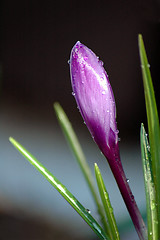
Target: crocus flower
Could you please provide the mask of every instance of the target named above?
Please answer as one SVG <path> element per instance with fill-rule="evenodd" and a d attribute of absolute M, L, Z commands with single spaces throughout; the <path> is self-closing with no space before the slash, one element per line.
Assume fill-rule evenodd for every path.
<path fill-rule="evenodd" d="M 116 109 L 114 97 L 110 83 L 106 72 L 104 69 L 103 64 L 95 54 L 88 48 L 84 45 L 78 41 L 73 48 L 71 52 L 70 63 L 71 80 L 72 82 L 73 94 L 75 97 L 78 107 L 85 122 L 92 136 L 97 144 L 108 160 L 112 159 L 115 155 L 115 150 L 117 153 L 118 143 L 118 132 L 116 122 Z"/>
<path fill-rule="evenodd" d="M 70 63 L 71 83 L 72 81 L 73 94 L 75 97 L 78 107 L 83 118 L 92 136 L 102 152 L 107 159 L 114 176 L 131 217 L 136 229 L 140 239 L 146 239 L 146 228 L 130 188 L 124 172 L 120 158 L 119 152 L 118 141 L 118 132 L 116 122 L 116 109 L 114 97 L 112 90 L 106 71 L 104 70 L 102 62 L 99 59 L 89 48 L 82 44 L 78 41 L 73 48 L 71 52 Z"/>

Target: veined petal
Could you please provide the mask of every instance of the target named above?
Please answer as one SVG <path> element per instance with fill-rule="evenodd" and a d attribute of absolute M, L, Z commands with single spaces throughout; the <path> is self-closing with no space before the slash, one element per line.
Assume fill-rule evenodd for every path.
<path fill-rule="evenodd" d="M 103 63 L 99 59 L 91 50 L 84 45 L 78 41 L 73 48 L 71 52 L 70 61 L 70 66 L 71 80 L 73 91 L 78 107 L 85 122 L 92 136 L 99 147 L 104 154 L 108 158 L 112 158 L 115 153 L 113 152 L 118 144 L 118 132 L 116 122 L 116 109 L 114 97 L 110 83 L 106 72 L 103 67 Z"/>

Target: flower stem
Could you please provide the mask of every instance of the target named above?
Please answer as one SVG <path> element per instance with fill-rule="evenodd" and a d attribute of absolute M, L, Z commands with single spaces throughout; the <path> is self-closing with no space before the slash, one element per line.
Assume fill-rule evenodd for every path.
<path fill-rule="evenodd" d="M 114 156 L 111 160 L 107 159 L 109 163 L 110 167 L 115 178 L 120 191 L 125 203 L 131 218 L 136 230 L 138 235 L 141 240 L 146 240 L 147 238 L 147 230 L 140 212 L 137 205 L 134 197 L 131 190 L 124 172 L 123 167 L 121 162 L 118 148 L 115 148 L 118 150 Z"/>

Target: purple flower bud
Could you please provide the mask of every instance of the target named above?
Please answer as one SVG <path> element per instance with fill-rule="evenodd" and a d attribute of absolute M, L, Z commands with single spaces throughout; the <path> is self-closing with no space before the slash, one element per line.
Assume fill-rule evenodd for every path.
<path fill-rule="evenodd" d="M 118 132 L 116 122 L 116 109 L 114 97 L 111 86 L 109 82 L 107 74 L 104 69 L 102 63 L 96 55 L 89 49 L 85 46 L 79 42 L 77 42 L 71 51 L 70 64 L 71 79 L 73 91 L 78 107 L 85 122 L 89 130 L 95 141 L 107 159 L 114 176 L 119 187 L 121 193 L 125 202 L 140 239 L 146 239 L 146 228 L 132 193 L 125 175 L 122 164 L 120 159 L 118 143 Z"/>
<path fill-rule="evenodd" d="M 103 67 L 103 63 L 99 59 L 89 48 L 82 44 L 78 41 L 73 48 L 71 52 L 70 61 L 70 67 L 71 79 L 73 91 L 78 107 L 85 122 L 92 136 L 97 144 L 108 160 L 113 159 L 118 148 L 118 132 L 116 122 L 116 109 L 114 97 L 110 83 L 106 72 Z"/>

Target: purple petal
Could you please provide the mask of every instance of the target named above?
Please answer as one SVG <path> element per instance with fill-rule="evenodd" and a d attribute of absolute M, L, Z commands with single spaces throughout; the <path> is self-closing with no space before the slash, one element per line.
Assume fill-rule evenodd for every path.
<path fill-rule="evenodd" d="M 92 136 L 99 147 L 104 154 L 108 158 L 112 158 L 115 153 L 114 152 L 117 145 L 118 147 L 118 132 L 116 124 L 116 110 L 114 97 L 111 86 L 109 82 L 107 74 L 104 69 L 102 63 L 96 55 L 88 48 L 82 44 L 78 41 L 73 48 L 71 52 L 70 63 L 71 80 L 72 84 L 73 92 L 78 106 L 82 116 Z"/>

